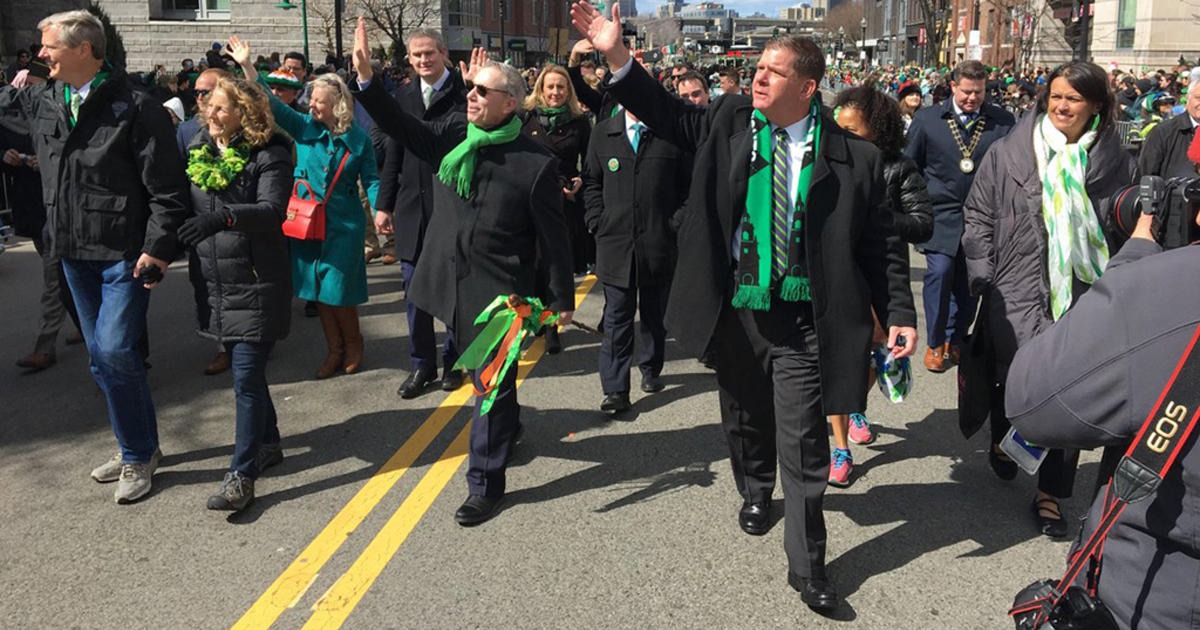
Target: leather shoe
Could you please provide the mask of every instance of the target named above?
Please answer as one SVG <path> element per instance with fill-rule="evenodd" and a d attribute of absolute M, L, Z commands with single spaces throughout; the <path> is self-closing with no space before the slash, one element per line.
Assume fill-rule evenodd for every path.
<path fill-rule="evenodd" d="M 480 495 L 470 495 L 455 513 L 454 518 L 457 523 L 462 526 L 469 526 L 481 524 L 494 516 L 503 501 L 503 496 L 497 497 L 491 497 Z"/>
<path fill-rule="evenodd" d="M 664 384 L 659 376 L 643 375 L 641 383 L 641 390 L 645 393 L 655 393 L 663 390 Z"/>
<path fill-rule="evenodd" d="M 404 399 L 412 399 L 424 393 L 429 386 L 438 380 L 435 372 L 423 372 L 417 371 L 410 374 L 397 390 L 397 394 Z"/>
<path fill-rule="evenodd" d="M 949 363 L 948 367 L 959 365 L 961 350 L 959 345 L 948 344 L 946 348 L 946 357 Z"/>
<path fill-rule="evenodd" d="M 838 594 L 832 585 L 825 579 L 803 578 L 789 571 L 788 576 L 788 583 L 795 590 L 801 593 L 801 601 L 815 611 L 831 611 L 837 608 L 839 604 Z"/>
<path fill-rule="evenodd" d="M 941 373 L 949 370 L 949 359 L 948 342 L 935 348 L 931 347 L 927 349 L 924 359 L 924 365 L 930 371 L 936 373 Z"/>
<path fill-rule="evenodd" d="M 382 264 L 387 265 L 391 265 L 395 264 L 398 260 L 394 254 L 389 253 L 385 253 L 382 258 Z"/>
<path fill-rule="evenodd" d="M 739 524 L 742 530 L 748 534 L 758 536 L 766 534 L 770 530 L 769 517 L 771 505 L 771 500 L 752 502 L 745 502 L 739 512 Z"/>
<path fill-rule="evenodd" d="M 56 356 L 46 353 L 34 352 L 16 361 L 17 366 L 34 372 L 43 370 L 53 366 L 56 362 Z"/>
<path fill-rule="evenodd" d="M 205 368 L 204 375 L 216 375 L 225 372 L 231 368 L 231 360 L 228 352 L 219 352 Z"/>
<path fill-rule="evenodd" d="M 464 373 L 460 370 L 446 370 L 441 380 L 441 389 L 448 392 L 457 390 L 462 385 L 464 378 Z"/>
<path fill-rule="evenodd" d="M 606 395 L 603 400 L 600 406 L 601 411 L 609 413 L 618 413 L 626 411 L 632 407 L 627 393 L 618 392 Z"/>
<path fill-rule="evenodd" d="M 381 255 L 379 251 L 369 250 L 364 253 L 364 259 L 366 264 L 370 263 Z"/>
<path fill-rule="evenodd" d="M 546 329 L 545 338 L 545 350 L 546 354 L 553 355 L 561 353 L 563 348 L 559 333 L 555 328 L 550 327 Z"/>

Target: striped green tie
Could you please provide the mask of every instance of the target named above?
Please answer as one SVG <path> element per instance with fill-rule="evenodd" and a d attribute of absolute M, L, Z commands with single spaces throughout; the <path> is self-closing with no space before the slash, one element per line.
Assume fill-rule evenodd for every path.
<path fill-rule="evenodd" d="M 772 250 L 773 256 L 772 277 L 778 279 L 786 274 L 788 267 L 789 216 L 791 207 L 788 182 L 789 158 L 788 144 L 789 136 L 785 129 L 780 128 L 773 133 L 774 141 L 772 156 L 772 206 L 773 210 L 772 233 Z"/>

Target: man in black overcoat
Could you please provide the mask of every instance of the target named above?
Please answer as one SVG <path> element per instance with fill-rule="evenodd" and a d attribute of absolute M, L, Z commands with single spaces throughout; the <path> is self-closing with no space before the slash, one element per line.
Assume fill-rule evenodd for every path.
<path fill-rule="evenodd" d="M 630 409 L 630 373 L 634 355 L 634 311 L 640 313 L 641 350 L 638 356 L 642 392 L 653 393 L 664 388 L 659 376 L 664 363 L 666 330 L 663 319 L 675 258 L 674 216 L 686 199 L 692 167 L 691 155 L 655 134 L 629 111 L 599 121 L 592 133 L 585 158 L 583 198 L 586 209 L 585 221 L 597 244 L 596 274 L 603 285 L 605 301 L 603 320 L 604 339 L 599 356 L 599 372 L 603 392 L 602 411 L 617 413 Z"/>
<path fill-rule="evenodd" d="M 950 84 L 952 96 L 941 104 L 917 110 L 907 133 L 906 155 L 915 161 L 927 182 L 935 220 L 933 237 L 917 247 L 925 254 L 927 265 L 923 287 L 928 346 L 923 363 L 931 372 L 943 372 L 957 363 L 960 347 L 977 309 L 968 287 L 965 258 L 959 246 L 964 227 L 962 207 L 972 183 L 977 167 L 992 144 L 1009 133 L 1015 122 L 1011 114 L 984 100 L 988 70 L 979 61 L 964 61 L 956 67 Z"/>
<path fill-rule="evenodd" d="M 379 126 L 421 161 L 437 166 L 471 134 L 494 134 L 507 129 L 515 130 L 511 140 L 497 141 L 474 149 L 474 171 L 467 190 L 433 179 L 434 208 L 424 247 L 424 261 L 416 269 L 408 296 L 419 308 L 455 326 L 458 341 L 465 349 L 475 337 L 474 318 L 499 295 L 539 297 L 546 308 L 560 313 L 562 325 L 570 322 L 574 308 L 574 285 L 570 247 L 555 159 L 535 140 L 519 133 L 520 121 L 514 119 L 524 95 L 524 80 L 511 66 L 486 62 L 486 51 L 476 48 L 464 79 L 474 83 L 467 95 L 467 114 L 455 112 L 437 121 L 423 121 L 395 107 L 379 81 L 373 81 L 364 20 L 360 18 L 356 31 L 354 62 L 358 77 L 357 98 Z M 495 515 L 505 492 L 505 469 L 520 428 L 515 366 L 497 386 L 495 402 L 487 414 L 481 414 L 482 395 L 477 398 L 471 430 L 467 478 L 469 495 L 454 517 L 463 526 L 481 523 Z"/>
<path fill-rule="evenodd" d="M 396 140 L 388 140 L 381 173 L 379 193 L 376 202 L 376 226 L 379 233 L 395 233 L 395 257 L 400 261 L 404 291 L 408 294 L 423 248 L 426 232 L 434 212 L 433 173 L 437 167 L 422 160 Z M 439 30 L 423 29 L 410 34 L 407 41 L 408 58 L 417 75 L 417 79 L 398 89 L 392 106 L 424 121 L 435 121 L 466 110 L 466 98 L 461 76 L 446 65 L 447 49 Z M 416 398 L 437 381 L 437 347 L 432 315 L 418 306 L 409 298 L 406 302 L 410 349 L 410 373 L 397 392 L 404 399 Z M 447 333 L 441 355 L 443 368 L 442 388 L 448 391 L 456 389 L 462 382 L 462 373 L 451 369 L 457 359 L 453 322 L 442 319 L 447 325 Z"/>
<path fill-rule="evenodd" d="M 678 233 L 678 269 L 668 302 L 667 325 L 684 349 L 699 357 L 712 339 L 716 355 L 722 422 L 729 444 L 735 480 L 744 500 L 738 522 L 751 535 L 767 532 L 777 451 L 787 505 L 784 535 L 789 567 L 788 581 L 808 606 L 824 612 L 840 605 L 825 570 L 826 536 L 822 508 L 830 457 L 825 416 L 858 410 L 866 403 L 869 344 L 873 328 L 872 307 L 889 333 L 888 345 L 905 357 L 917 342 L 906 249 L 892 228 L 879 152 L 870 144 L 840 129 L 825 112 L 811 113 L 819 79 L 824 75 L 824 55 L 810 39 L 793 36 L 776 37 L 766 44 L 752 85 L 753 98 L 726 94 L 702 110 L 673 97 L 636 64 L 621 39 L 618 4 L 614 2 L 610 21 L 586 3 L 575 3 L 571 11 L 574 24 L 606 58 L 611 71 L 608 90 L 659 136 L 696 153 L 691 188 Z M 769 276 L 760 269 L 755 218 L 767 213 L 791 229 L 776 246 L 774 224 L 763 232 L 773 266 L 783 254 L 786 265 L 771 268 Z M 770 141 L 770 177 L 763 178 L 765 156 L 754 147 Z M 817 130 L 815 155 L 809 154 L 809 129 Z M 765 181 L 770 191 L 764 205 L 759 184 Z M 799 184 L 808 176 L 807 200 Z M 810 290 L 796 292 L 796 282 Z"/>

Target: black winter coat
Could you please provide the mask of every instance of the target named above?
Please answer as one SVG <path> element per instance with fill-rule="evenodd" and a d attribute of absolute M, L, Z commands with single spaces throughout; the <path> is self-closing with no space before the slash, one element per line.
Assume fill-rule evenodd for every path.
<path fill-rule="evenodd" d="M 1042 186 L 1032 138 L 1039 114 L 1031 112 L 1023 117 L 1009 135 L 995 144 L 984 158 L 963 207 L 965 230 L 962 240 L 971 293 L 983 297 L 981 317 L 986 319 L 995 351 L 999 378 L 1003 381 L 1016 350 L 1051 324 L 1047 235 L 1042 212 Z M 1088 152 L 1085 188 L 1101 226 L 1105 225 L 1113 195 L 1137 180 L 1137 165 L 1111 129 L 1099 136 Z M 1116 241 L 1108 235 L 1110 257 L 1117 253 Z"/>
<path fill-rule="evenodd" d="M 455 327 L 456 341 L 463 350 L 476 336 L 475 318 L 496 296 L 514 294 L 541 298 L 545 306 L 556 311 L 574 310 L 574 288 L 570 242 L 562 207 L 563 194 L 558 182 L 557 163 L 536 140 L 522 134 L 511 142 L 479 148 L 471 194 L 465 199 L 433 177 L 434 213 L 426 235 L 425 250 L 408 294 L 418 307 Z M 433 122 L 423 121 L 396 108 L 379 81 L 372 81 L 368 87 L 355 95 L 378 125 L 425 164 L 436 164 L 466 137 L 467 125 L 465 114 L 455 113 Z"/>
<path fill-rule="evenodd" d="M 910 286 L 907 247 L 892 230 L 892 217 L 885 198 L 882 158 L 875 146 L 841 129 L 827 115 L 823 120 L 819 152 L 813 167 L 805 237 L 812 289 L 824 413 L 851 413 L 866 404 L 869 344 L 873 330 L 872 307 L 884 326 L 915 326 L 916 318 Z M 710 344 L 721 309 L 730 303 L 734 286 L 733 236 L 744 212 L 751 161 L 751 98 L 741 95 L 724 95 L 703 109 L 672 96 L 635 62 L 626 77 L 609 85 L 608 91 L 654 131 L 680 148 L 696 152 L 691 186 L 678 233 L 678 272 L 672 285 L 666 317 L 667 327 L 686 350 L 698 358 Z"/>
<path fill-rule="evenodd" d="M 168 262 L 174 259 L 179 250 L 174 232 L 189 215 L 187 183 L 174 135 L 174 128 L 164 107 L 149 95 L 135 90 L 122 70 L 116 70 L 90 92 L 80 109 L 77 125 L 70 126 L 63 84 L 55 80 L 18 90 L 10 86 L 0 88 L 0 124 L 19 133 L 30 133 L 39 161 L 47 222 L 45 230 L 50 253 L 65 258 L 102 261 L 135 260 L 142 252 Z"/>
<path fill-rule="evenodd" d="M 902 155 L 884 155 L 884 177 L 887 188 L 887 198 L 892 211 L 895 230 L 903 241 L 914 244 L 928 241 L 933 233 L 933 214 L 926 183 L 914 161 Z"/>
<path fill-rule="evenodd" d="M 559 181 L 562 187 L 570 188 L 570 179 L 580 175 L 580 160 L 586 152 L 592 127 L 584 116 L 577 117 L 562 125 L 552 133 L 547 131 L 540 121 L 536 112 L 523 112 L 522 132 L 539 141 L 558 162 Z"/>
<path fill-rule="evenodd" d="M 976 168 L 973 173 L 963 173 L 959 167 L 962 155 L 947 123 L 954 115 L 953 99 L 949 98 L 942 105 L 923 108 L 917 111 L 908 130 L 905 154 L 913 159 L 925 178 L 934 215 L 934 231 L 931 239 L 922 244 L 921 251 L 932 251 L 951 256 L 957 254 L 963 232 L 962 204 L 980 167 L 982 160 L 992 144 L 1007 135 L 1015 122 L 1011 114 L 986 102 L 980 111 L 986 125 L 972 157 Z M 970 142 L 970 137 L 960 124 L 959 128 L 964 142 Z"/>
<path fill-rule="evenodd" d="M 1196 177 L 1196 166 L 1188 159 L 1187 151 L 1195 133 L 1190 116 L 1185 112 L 1159 124 L 1150 132 L 1142 146 L 1138 159 L 1141 173 L 1145 175 L 1156 175 L 1164 178 L 1179 177 Z"/>
<path fill-rule="evenodd" d="M 690 182 L 692 163 L 692 155 L 647 130 L 642 137 L 636 155 L 626 133 L 625 114 L 601 120 L 594 129 L 585 162 L 583 196 L 588 230 L 595 235 L 597 251 L 596 273 L 601 282 L 623 288 L 668 284 L 671 279 L 676 256 L 674 218 L 685 201 Z"/>
<path fill-rule="evenodd" d="M 195 247 L 201 271 L 207 286 L 208 301 L 212 311 L 207 327 L 198 331 L 201 336 L 224 342 L 268 342 L 285 338 L 289 332 L 292 291 L 287 240 L 281 229 L 292 187 L 294 166 L 291 139 L 277 133 L 266 145 L 252 151 L 247 166 L 224 191 L 204 191 L 193 183 L 190 188 L 192 205 L 197 215 L 223 210 L 232 211 L 235 225 L 204 240 Z M 203 129 L 189 142 L 189 150 L 213 142 L 207 130 Z"/>
<path fill-rule="evenodd" d="M 416 262 L 420 256 L 426 231 L 434 211 L 433 176 L 438 163 L 431 165 L 393 139 L 388 139 L 380 177 L 380 184 L 375 208 L 392 213 L 397 257 L 405 261 Z M 451 69 L 450 75 L 440 89 L 434 92 L 429 107 L 425 107 L 421 93 L 422 83 L 418 78 L 398 89 L 395 99 L 390 99 L 390 106 L 425 121 L 439 120 L 453 113 L 465 112 L 466 94 L 461 74 Z"/>

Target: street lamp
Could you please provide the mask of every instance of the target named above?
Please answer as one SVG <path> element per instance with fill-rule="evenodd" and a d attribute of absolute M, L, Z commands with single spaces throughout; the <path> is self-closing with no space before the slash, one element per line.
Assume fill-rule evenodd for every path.
<path fill-rule="evenodd" d="M 311 64 L 311 59 L 309 51 L 309 46 L 307 20 L 307 0 L 300 0 L 300 5 L 302 17 L 303 48 L 306 62 Z M 288 0 L 282 0 L 274 7 L 285 10 L 290 10 L 298 7 Z"/>
<path fill-rule="evenodd" d="M 859 51 L 861 57 L 862 69 L 865 71 L 867 63 L 865 39 L 867 23 L 865 16 L 861 19 L 860 23 L 862 38 L 860 42 Z"/>

